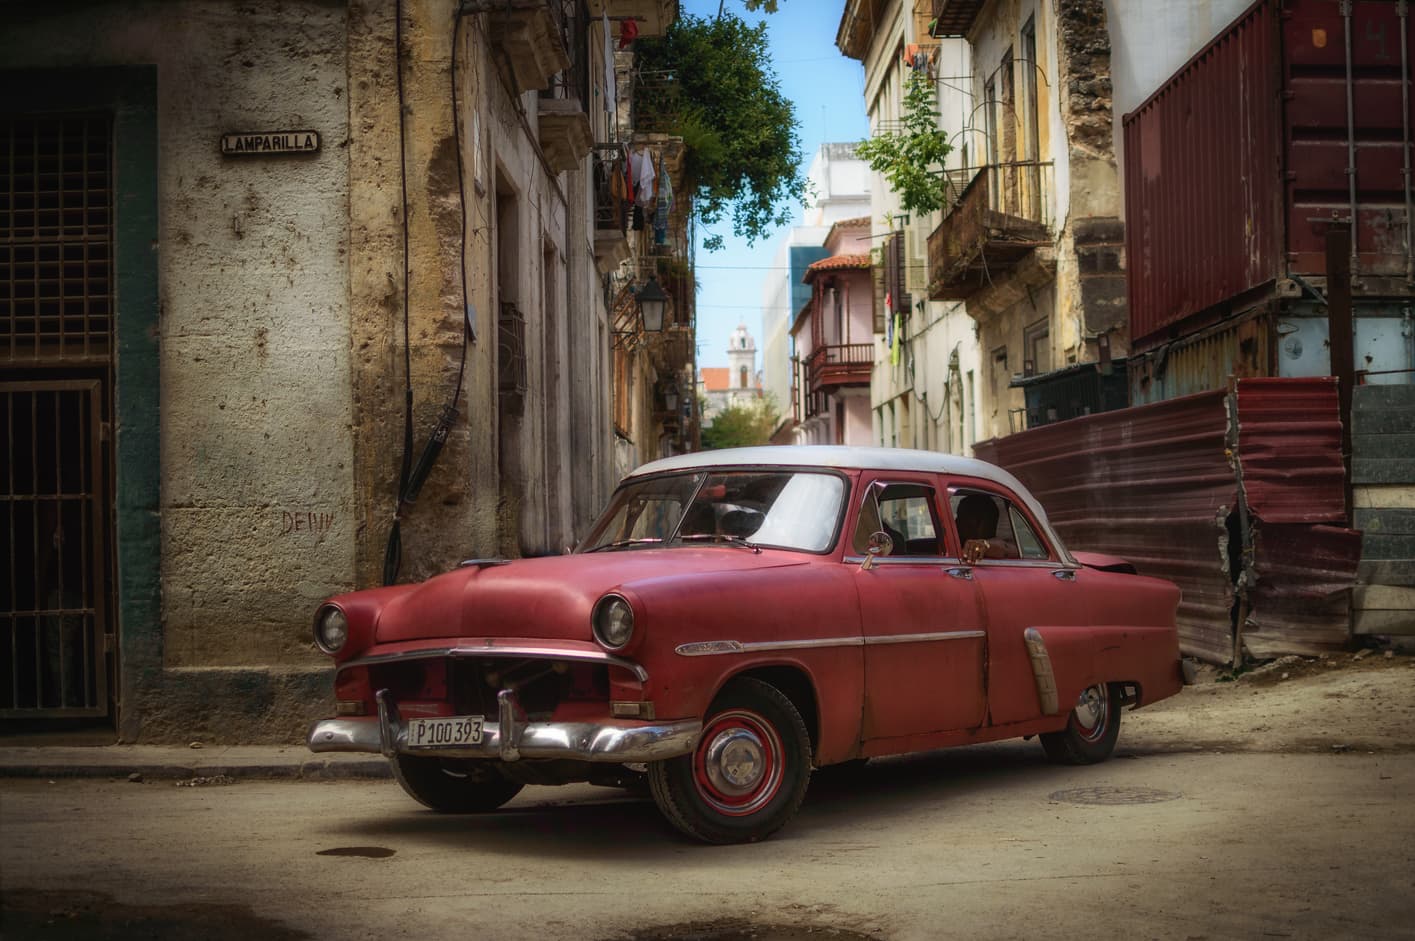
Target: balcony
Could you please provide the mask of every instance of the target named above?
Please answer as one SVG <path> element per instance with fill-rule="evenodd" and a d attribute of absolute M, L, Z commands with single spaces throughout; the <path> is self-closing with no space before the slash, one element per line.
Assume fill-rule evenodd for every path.
<path fill-rule="evenodd" d="M 571 67 L 571 57 L 565 29 L 564 8 L 558 0 L 464 0 L 462 11 L 466 13 L 488 13 L 488 35 L 491 43 L 503 52 L 508 75 L 517 93 L 550 87 L 553 77 Z"/>
<path fill-rule="evenodd" d="M 557 172 L 576 170 L 593 145 L 593 133 L 585 105 L 590 98 L 588 62 L 588 34 L 585 20 L 578 16 L 566 16 L 559 25 L 571 57 L 571 65 L 551 78 L 550 86 L 541 92 L 538 99 L 539 140 L 548 164 Z"/>
<path fill-rule="evenodd" d="M 985 3 L 985 0 L 933 0 L 932 9 L 934 24 L 932 35 L 939 38 L 966 37 Z"/>
<path fill-rule="evenodd" d="M 1051 244 L 1047 193 L 1052 164 L 1028 161 L 980 167 L 928 240 L 929 297 L 934 300 L 965 300 L 992 284 L 1040 246 Z"/>
<path fill-rule="evenodd" d="M 629 205 L 626 199 L 615 195 L 613 182 L 616 174 L 622 179 L 623 169 L 622 148 L 617 145 L 594 145 L 594 249 L 596 265 L 601 274 L 610 274 L 629 256 L 630 248 L 627 232 Z"/>
<path fill-rule="evenodd" d="M 588 13 L 594 20 L 606 13 L 611 20 L 631 19 L 637 24 L 639 37 L 652 38 L 663 36 L 678 14 L 678 0 L 588 0 Z"/>
<path fill-rule="evenodd" d="M 805 362 L 807 390 L 812 397 L 819 393 L 843 386 L 868 386 L 870 382 L 874 356 L 874 343 L 869 343 L 823 346 L 812 351 Z"/>

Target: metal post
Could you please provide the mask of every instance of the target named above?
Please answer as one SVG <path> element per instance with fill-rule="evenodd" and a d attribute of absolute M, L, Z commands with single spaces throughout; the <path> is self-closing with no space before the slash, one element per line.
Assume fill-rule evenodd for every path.
<path fill-rule="evenodd" d="M 1411 230 L 1415 227 L 1415 215 L 1412 210 L 1411 145 L 1409 118 L 1409 95 L 1410 75 L 1408 53 L 1408 1 L 1400 0 L 1397 4 L 1397 13 L 1400 21 L 1401 61 L 1402 121 L 1403 182 L 1406 225 L 1405 235 L 1406 271 L 1407 282 L 1415 283 L 1415 252 L 1411 249 L 1415 238 Z"/>
<path fill-rule="evenodd" d="M 1350 256 L 1348 276 L 1355 275 L 1359 270 L 1357 254 L 1357 231 L 1358 227 L 1357 206 L 1355 140 L 1354 131 L 1353 75 L 1352 38 L 1352 0 L 1341 0 L 1339 8 L 1344 20 L 1346 77 L 1345 86 L 1348 132 L 1348 164 L 1347 168 L 1350 210 Z"/>
<path fill-rule="evenodd" d="M 1354 380 L 1354 352 L 1351 289 L 1351 272 L 1347 265 L 1353 229 L 1345 225 L 1332 224 L 1328 229 L 1326 236 L 1327 298 L 1331 374 L 1338 379 L 1339 412 L 1342 428 L 1342 451 L 1345 468 L 1345 487 L 1348 518 L 1351 506 L 1351 410 Z"/>

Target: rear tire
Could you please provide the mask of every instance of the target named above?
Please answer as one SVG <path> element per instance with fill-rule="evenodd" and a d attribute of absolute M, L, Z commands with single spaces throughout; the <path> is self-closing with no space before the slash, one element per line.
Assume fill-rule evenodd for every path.
<path fill-rule="evenodd" d="M 504 777 L 496 767 L 487 761 L 408 756 L 400 754 L 390 759 L 395 779 L 411 797 L 433 810 L 444 813 L 481 813 L 496 810 L 517 795 L 525 785 Z"/>
<path fill-rule="evenodd" d="M 1057 764 L 1081 765 L 1097 763 L 1110 758 L 1117 741 L 1121 717 L 1120 685 L 1101 683 L 1088 688 L 1082 692 L 1068 719 L 1066 728 L 1060 732 L 1043 733 L 1039 737 L 1048 759 Z"/>
<path fill-rule="evenodd" d="M 811 748 L 808 731 L 797 709 L 783 693 L 765 682 L 746 677 L 730 681 L 710 707 L 700 738 L 691 754 L 648 764 L 650 792 L 663 815 L 680 831 L 704 843 L 723 844 L 760 841 L 785 825 L 798 810 L 804 798 L 811 774 Z"/>

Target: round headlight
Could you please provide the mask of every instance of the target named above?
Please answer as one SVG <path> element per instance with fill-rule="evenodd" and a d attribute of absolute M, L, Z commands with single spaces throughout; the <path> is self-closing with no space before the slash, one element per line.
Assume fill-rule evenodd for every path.
<path fill-rule="evenodd" d="M 348 622 L 343 612 L 338 607 L 324 606 L 316 617 L 314 636 L 315 641 L 321 650 L 328 654 L 336 654 L 344 645 L 348 638 Z"/>
<path fill-rule="evenodd" d="M 601 645 L 611 650 L 619 650 L 628 645 L 633 636 L 634 628 L 634 612 L 628 601 L 617 595 L 607 595 L 596 604 L 592 620 L 593 631 L 596 639 Z"/>

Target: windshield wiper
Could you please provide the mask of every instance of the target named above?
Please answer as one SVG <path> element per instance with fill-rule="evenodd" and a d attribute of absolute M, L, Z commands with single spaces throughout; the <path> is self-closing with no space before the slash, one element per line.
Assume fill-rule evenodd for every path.
<path fill-rule="evenodd" d="M 606 544 L 600 545 L 588 550 L 590 552 L 640 545 L 660 543 L 664 541 L 658 537 L 640 537 L 619 540 Z"/>
<path fill-rule="evenodd" d="M 680 535 L 677 540 L 681 542 L 696 541 L 711 541 L 717 543 L 725 543 L 742 548 L 746 548 L 759 553 L 761 550 L 759 546 L 738 535 L 724 534 L 703 533 L 695 534 Z"/>

